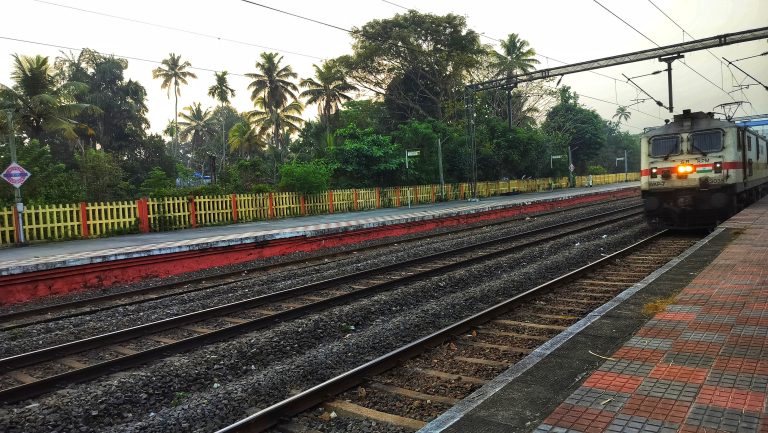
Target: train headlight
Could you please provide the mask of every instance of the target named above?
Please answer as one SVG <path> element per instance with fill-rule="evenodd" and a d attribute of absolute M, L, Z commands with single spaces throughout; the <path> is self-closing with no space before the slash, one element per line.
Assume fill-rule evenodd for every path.
<path fill-rule="evenodd" d="M 716 173 L 722 173 L 723 166 L 722 162 L 715 162 L 713 166 L 713 172 Z"/>
<path fill-rule="evenodd" d="M 689 164 L 681 164 L 677 166 L 677 171 L 678 175 L 687 175 L 695 172 L 695 168 L 693 165 Z"/>
<path fill-rule="evenodd" d="M 658 168 L 654 167 L 653 166 L 650 170 L 650 177 L 653 178 L 657 178 L 658 174 Z"/>

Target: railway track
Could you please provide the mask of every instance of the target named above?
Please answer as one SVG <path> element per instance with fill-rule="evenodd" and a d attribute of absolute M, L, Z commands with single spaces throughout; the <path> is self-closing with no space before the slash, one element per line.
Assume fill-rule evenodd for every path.
<path fill-rule="evenodd" d="M 423 257 L 337 277 L 241 301 L 72 342 L 0 359 L 0 402 L 13 402 L 44 393 L 62 386 L 90 379 L 247 332 L 267 327 L 390 289 L 433 275 L 461 268 L 471 263 L 495 258 L 523 248 L 541 244 L 568 235 L 596 228 L 640 214 L 636 207 L 631 207 L 483 242 Z"/>
<path fill-rule="evenodd" d="M 688 236 L 669 236 L 659 233 L 623 250 L 559 277 L 461 321 L 271 406 L 223 429 L 217 433 L 261 432 L 276 427 L 279 432 L 318 433 L 337 416 L 349 417 L 389 424 L 407 430 L 417 430 L 481 386 L 583 317 L 685 250 L 698 240 Z M 319 405 L 323 410 L 309 410 Z"/>
<path fill-rule="evenodd" d="M 246 282 L 265 274 L 299 268 L 304 272 L 312 272 L 313 268 L 322 265 L 327 265 L 329 260 L 348 257 L 351 251 L 344 251 L 314 257 L 310 259 L 302 258 L 274 264 L 261 264 L 218 273 L 213 275 L 196 276 L 158 284 L 140 289 L 89 297 L 67 302 L 0 314 L 0 332 L 10 331 L 19 328 L 51 322 L 68 318 L 73 318 L 117 308 L 198 292 L 219 287 L 226 284 Z M 449 230 L 438 234 L 430 233 L 414 236 L 406 240 L 398 239 L 352 250 L 358 253 L 378 249 L 388 245 L 413 243 L 421 241 L 510 223 L 526 218 L 553 215 L 594 206 L 594 204 L 536 214 L 506 218 L 479 226 L 476 225 Z"/>

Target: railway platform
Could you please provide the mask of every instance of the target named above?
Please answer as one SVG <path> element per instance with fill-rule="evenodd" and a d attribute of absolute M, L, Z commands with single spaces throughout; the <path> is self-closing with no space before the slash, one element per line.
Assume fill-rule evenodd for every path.
<path fill-rule="evenodd" d="M 25 301 L 50 295 L 131 282 L 150 277 L 163 277 L 295 252 L 305 252 L 454 225 L 544 211 L 619 198 L 639 195 L 638 181 L 609 185 L 487 198 L 477 202 L 457 201 L 415 206 L 313 216 L 175 231 L 48 243 L 0 250 L 0 305 Z"/>
<path fill-rule="evenodd" d="M 562 333 L 422 429 L 422 433 L 459 432 L 493 433 L 528 432 L 591 433 L 595 432 L 636 433 L 641 432 L 740 433 L 768 431 L 768 271 L 765 264 L 768 259 L 768 199 L 763 199 L 729 220 L 685 253 Z"/>

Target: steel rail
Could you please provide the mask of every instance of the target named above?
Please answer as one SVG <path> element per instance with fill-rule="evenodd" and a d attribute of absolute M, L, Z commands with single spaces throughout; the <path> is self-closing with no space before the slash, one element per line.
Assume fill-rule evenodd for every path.
<path fill-rule="evenodd" d="M 244 272 L 266 272 L 303 264 L 308 259 L 295 259 L 276 264 L 258 265 L 234 271 L 228 271 L 206 276 L 200 276 L 131 291 L 98 296 L 74 301 L 4 314 L 0 315 L 0 323 L 8 322 L 51 313 L 85 307 L 89 305 L 137 296 L 142 296 L 156 292 L 168 290 L 191 284 L 237 276 Z M 56 316 L 51 316 L 32 321 L 0 326 L 0 332 L 70 318 L 106 311 L 111 309 L 164 299 L 169 297 L 178 296 L 218 287 L 224 284 L 232 284 L 252 280 L 254 276 L 249 276 L 222 282 L 214 282 L 193 288 L 150 297 L 73 312 Z M 438 236 L 449 235 L 485 227 L 507 224 L 531 216 L 538 217 L 558 214 L 566 211 L 579 209 L 596 205 L 595 203 L 533 214 L 518 215 L 478 226 L 462 227 L 437 234 L 429 233 L 411 237 L 404 240 L 394 240 L 351 250 L 357 252 L 366 251 L 398 243 L 413 242 Z M 350 251 L 325 254 L 310 258 L 309 260 L 319 260 L 348 255 Z"/>
<path fill-rule="evenodd" d="M 667 231 L 662 231 L 615 253 L 528 290 L 483 311 L 446 327 L 429 335 L 379 357 L 362 365 L 264 409 L 231 425 L 217 431 L 216 433 L 256 433 L 261 432 L 305 411 L 327 400 L 331 396 L 337 395 L 362 383 L 367 379 L 397 366 L 429 349 L 444 343 L 492 319 L 509 311 L 516 306 L 532 297 L 565 283 L 569 282 L 619 257 L 626 255 L 663 235 Z"/>
<path fill-rule="evenodd" d="M 0 391 L 0 402 L 8 403 L 32 397 L 64 385 L 84 381 L 170 355 L 297 318 L 335 306 L 340 305 L 369 294 L 383 291 L 389 288 L 476 262 L 507 254 L 511 251 L 544 243 L 568 235 L 590 230 L 605 224 L 626 219 L 629 215 L 619 215 L 607 220 L 603 220 L 563 233 L 559 233 L 417 272 L 405 275 L 350 292 L 245 322 L 136 353 L 109 360 Z M 455 249 L 381 267 L 274 293 L 243 301 L 163 320 L 10 357 L 0 359 L 0 372 L 6 372 L 91 349 L 98 348 L 141 337 L 245 309 L 285 299 L 359 278 L 372 279 L 372 273 L 402 269 L 405 265 L 412 266 L 504 242 L 540 234 L 548 230 L 574 225 L 603 216 L 609 216 L 639 207 L 633 206 L 572 221 L 465 246 Z M 630 215 L 639 215 L 641 210 Z"/>

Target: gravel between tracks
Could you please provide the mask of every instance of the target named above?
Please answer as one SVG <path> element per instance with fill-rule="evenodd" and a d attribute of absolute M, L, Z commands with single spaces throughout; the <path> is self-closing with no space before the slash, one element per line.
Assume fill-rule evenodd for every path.
<path fill-rule="evenodd" d="M 302 390 L 485 308 L 563 272 L 580 266 L 605 253 L 619 249 L 650 234 L 640 218 L 630 218 L 618 225 L 564 238 L 556 242 L 410 285 L 261 332 L 256 332 L 157 362 L 141 369 L 135 369 L 0 409 L 0 427 L 6 432 L 104 431 L 109 432 L 203 432 L 212 431 L 286 397 L 293 391 Z M 382 431 L 378 426 L 361 426 L 349 421 L 339 421 L 331 432 Z"/>

